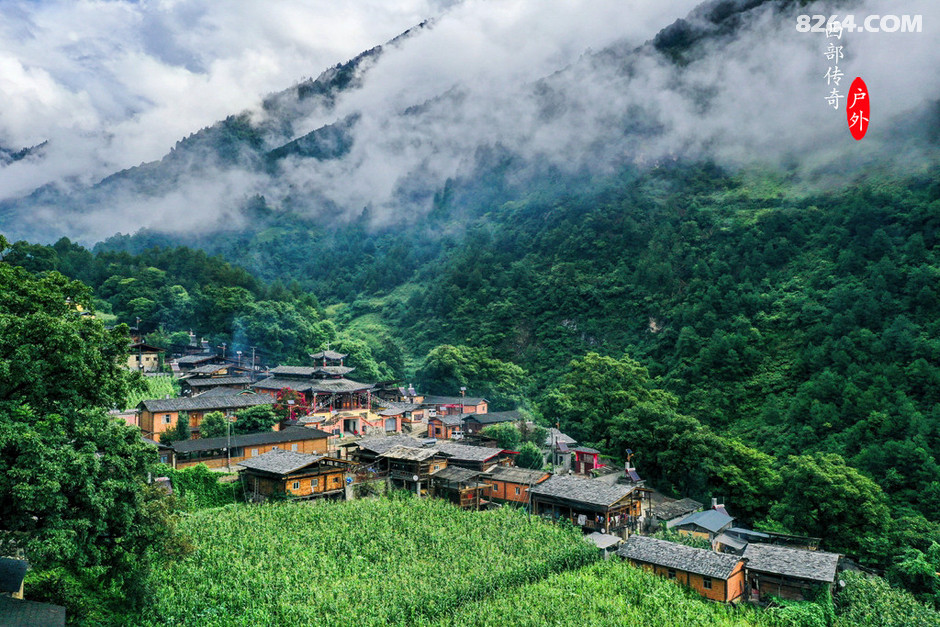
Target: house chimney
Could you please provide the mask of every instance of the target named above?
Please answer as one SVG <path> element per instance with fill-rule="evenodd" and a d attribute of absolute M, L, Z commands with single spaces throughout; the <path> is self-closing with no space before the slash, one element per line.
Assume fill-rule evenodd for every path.
<path fill-rule="evenodd" d="M 711 501 L 712 507 L 712 509 L 717 509 L 718 504 L 718 500 L 716 497 L 712 497 Z"/>

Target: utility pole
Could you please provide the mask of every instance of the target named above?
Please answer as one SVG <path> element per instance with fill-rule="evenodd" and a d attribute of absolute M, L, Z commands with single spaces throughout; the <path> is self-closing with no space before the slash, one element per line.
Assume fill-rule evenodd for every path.
<path fill-rule="evenodd" d="M 241 361 L 242 351 L 238 350 L 237 352 L 236 350 L 237 358 L 238 368 L 241 368 Z"/>
<path fill-rule="evenodd" d="M 255 381 L 255 350 L 256 350 L 254 346 L 252 346 L 251 372 L 250 378 L 252 383 Z"/>
<path fill-rule="evenodd" d="M 226 449 L 227 463 L 227 470 L 231 473 L 231 466 L 230 462 L 231 454 L 231 420 L 227 415 L 225 418 L 227 429 L 227 445 Z"/>

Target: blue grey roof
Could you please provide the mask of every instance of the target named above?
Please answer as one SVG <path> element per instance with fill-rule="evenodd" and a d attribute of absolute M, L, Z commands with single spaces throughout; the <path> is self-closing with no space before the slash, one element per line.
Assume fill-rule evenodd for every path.
<path fill-rule="evenodd" d="M 0 558 L 0 593 L 18 593 L 26 573 L 28 566 L 27 561 L 10 558 Z"/>
<path fill-rule="evenodd" d="M 697 548 L 645 536 L 633 535 L 627 539 L 625 543 L 617 552 L 618 556 L 636 561 L 689 572 L 715 578 L 727 580 L 743 559 L 738 556 L 714 552 L 710 550 Z"/>
<path fill-rule="evenodd" d="M 66 623 L 66 609 L 62 606 L 17 599 L 0 595 L 0 621 L 4 626 L 15 627 L 64 627 Z"/>
<path fill-rule="evenodd" d="M 731 524 L 734 518 L 723 511 L 713 509 L 700 512 L 696 512 L 675 522 L 671 527 L 679 527 L 693 524 L 703 528 L 713 533 L 718 533 Z"/>
<path fill-rule="evenodd" d="M 748 560 L 747 567 L 749 571 L 762 572 L 796 578 L 828 583 L 832 583 L 835 579 L 840 555 L 821 551 L 814 551 L 757 543 L 749 543 L 745 549 L 743 556 Z"/>

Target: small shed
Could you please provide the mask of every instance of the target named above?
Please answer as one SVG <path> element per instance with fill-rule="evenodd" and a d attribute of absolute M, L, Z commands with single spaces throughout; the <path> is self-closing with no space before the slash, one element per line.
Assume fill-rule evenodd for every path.
<path fill-rule="evenodd" d="M 840 554 L 800 549 L 752 542 L 744 550 L 743 556 L 747 561 L 747 578 L 752 599 L 759 600 L 766 595 L 773 595 L 784 599 L 797 600 L 812 599 L 820 586 L 833 586 L 836 579 Z"/>
<path fill-rule="evenodd" d="M 489 505 L 488 501 L 484 498 L 489 486 L 480 480 L 481 472 L 453 466 L 447 467 L 432 473 L 430 478 L 433 496 L 445 498 L 463 509 L 469 509 L 478 510 Z"/>
<path fill-rule="evenodd" d="M 584 537 L 594 543 L 605 560 L 609 558 L 611 554 L 615 553 L 619 546 L 623 543 L 623 539 L 614 535 L 597 532 L 593 532 Z"/>
<path fill-rule="evenodd" d="M 693 513 L 669 524 L 667 522 L 667 527 L 671 528 L 683 535 L 689 535 L 707 540 L 711 543 L 720 534 L 732 526 L 734 519 L 723 509 L 712 509 L 704 511 Z"/>

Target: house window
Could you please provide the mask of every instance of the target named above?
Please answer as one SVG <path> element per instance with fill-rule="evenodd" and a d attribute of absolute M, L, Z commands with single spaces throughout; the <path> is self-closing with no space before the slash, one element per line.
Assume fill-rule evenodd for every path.
<path fill-rule="evenodd" d="M 515 487 L 515 493 L 516 495 L 520 495 L 520 487 L 516 486 L 518 487 Z"/>
<path fill-rule="evenodd" d="M 712 589 L 712 579 L 709 577 L 703 577 L 703 588 L 706 589 Z"/>
<path fill-rule="evenodd" d="M 439 427 L 435 427 L 435 435 L 441 435 L 441 428 Z"/>
<path fill-rule="evenodd" d="M 279 450 L 279 447 L 277 445 L 273 445 L 272 448 L 272 450 Z"/>
<path fill-rule="evenodd" d="M 291 451 L 296 452 L 298 451 L 298 444 L 291 444 Z"/>
<path fill-rule="evenodd" d="M 300 488 L 300 482 L 298 481 L 294 481 L 296 482 L 293 482 L 292 486 L 294 490 L 299 490 Z"/>
<path fill-rule="evenodd" d="M 676 570 L 674 569 L 668 569 L 667 574 L 667 578 L 671 579 L 675 579 L 676 577 Z"/>
<path fill-rule="evenodd" d="M 252 449 L 251 450 L 251 457 L 255 457 L 258 456 L 258 449 L 256 448 Z"/>
<path fill-rule="evenodd" d="M 163 416 L 163 423 L 166 424 L 170 424 L 171 420 L 171 415 L 168 414 Z"/>

